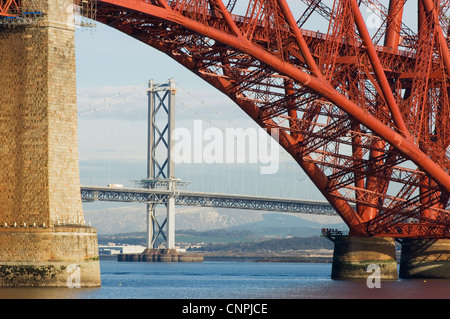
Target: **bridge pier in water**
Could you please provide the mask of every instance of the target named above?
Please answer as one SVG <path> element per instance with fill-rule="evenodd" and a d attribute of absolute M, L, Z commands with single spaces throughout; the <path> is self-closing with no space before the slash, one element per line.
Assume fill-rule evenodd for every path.
<path fill-rule="evenodd" d="M 404 239 L 402 242 L 402 248 L 399 273 L 400 278 L 407 279 L 419 278 L 440 279 L 450 279 L 450 239 Z"/>
<path fill-rule="evenodd" d="M 450 279 L 450 239 L 428 239 L 406 238 L 401 240 L 401 252 L 398 264 L 394 237 L 368 237 L 346 236 L 337 236 L 333 238 L 335 244 L 334 248 L 331 278 L 341 280 L 366 280 L 370 275 L 377 276 L 382 280 L 413 279 L 423 278 L 432 279 Z M 380 273 L 374 274 L 375 268 Z"/>
<path fill-rule="evenodd" d="M 373 269 L 378 268 L 381 280 L 394 280 L 398 279 L 397 263 L 396 259 L 395 242 L 393 238 L 373 237 L 335 236 L 334 241 L 335 245 L 334 248 L 331 279 L 354 280 L 366 280 L 372 273 Z"/>
<path fill-rule="evenodd" d="M 0 227 L 0 287 L 48 286 L 53 287 L 96 287 L 101 285 L 96 229 L 85 225 L 81 203 L 78 158 L 77 112 L 75 66 L 75 29 L 73 23 L 73 2 L 69 0 L 46 0 L 38 1 L 24 0 L 22 4 L 22 11 L 41 12 L 40 17 L 18 25 L 0 26 Z"/>

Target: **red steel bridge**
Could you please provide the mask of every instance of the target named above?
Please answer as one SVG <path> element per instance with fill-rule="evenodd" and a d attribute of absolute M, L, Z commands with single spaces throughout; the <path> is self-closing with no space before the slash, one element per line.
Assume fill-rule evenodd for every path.
<path fill-rule="evenodd" d="M 297 12 L 284 0 L 246 0 L 244 14 L 238 15 L 232 13 L 240 0 L 143 0 L 85 0 L 75 3 L 88 12 L 96 11 L 91 18 L 123 32 L 163 52 L 227 95 L 255 121 L 273 135 L 278 134 L 280 144 L 289 152 L 350 228 L 350 235 L 428 238 L 450 238 L 450 0 L 415 0 L 417 28 L 414 32 L 404 22 L 405 0 L 337 0 L 331 1 L 301 0 L 307 9 Z M 0 18 L 19 18 L 24 11 L 19 0 L 0 0 Z M 375 8 L 380 22 L 375 31 L 367 26 L 361 8 Z M 318 14 L 327 22 L 327 32 L 320 33 L 303 29 Z"/>

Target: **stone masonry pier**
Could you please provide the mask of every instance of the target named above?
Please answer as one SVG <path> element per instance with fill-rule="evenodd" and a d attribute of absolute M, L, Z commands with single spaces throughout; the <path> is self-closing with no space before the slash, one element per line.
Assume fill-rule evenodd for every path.
<path fill-rule="evenodd" d="M 0 286 L 67 286 L 67 280 L 72 274 L 68 272 L 74 264 L 81 272 L 80 285 L 92 287 L 100 285 L 100 276 L 96 229 L 84 225 L 79 179 L 75 62 L 75 48 L 72 0 L 40 0 L 41 8 L 34 8 L 32 2 L 24 0 L 22 4 L 24 10 L 39 10 L 45 14 L 34 24 L 0 28 L 0 273 Z"/>
<path fill-rule="evenodd" d="M 335 243 L 331 279 L 354 280 L 365 280 L 369 277 L 368 267 L 375 264 L 380 270 L 380 279 L 385 280 L 394 280 L 398 279 L 398 275 L 396 258 L 395 243 L 393 238 L 373 237 L 363 237 L 339 236 L 335 238 Z"/>

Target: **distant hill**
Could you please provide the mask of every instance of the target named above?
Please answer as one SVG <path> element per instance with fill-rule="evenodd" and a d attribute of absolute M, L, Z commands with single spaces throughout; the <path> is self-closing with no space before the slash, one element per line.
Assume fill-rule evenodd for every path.
<path fill-rule="evenodd" d="M 233 209 L 211 208 L 176 206 L 176 226 L 177 236 L 180 230 L 189 230 L 199 232 L 211 230 L 225 229 L 230 232 L 249 231 L 256 237 L 284 237 L 288 236 L 301 237 L 307 237 L 319 235 L 321 228 L 335 228 L 346 229 L 340 217 L 313 215 L 280 213 Z M 146 219 L 145 204 L 139 205 L 119 206 L 100 209 L 91 209 L 99 207 L 91 203 L 88 209 L 84 208 L 85 221 L 89 222 L 96 228 L 99 235 L 104 235 L 145 232 Z M 166 213 L 161 208 L 158 212 L 159 219 Z"/>
<path fill-rule="evenodd" d="M 293 250 L 306 250 L 329 249 L 333 249 L 333 243 L 327 239 L 319 236 L 305 237 L 282 238 L 263 240 L 254 238 L 250 232 L 237 233 L 233 231 L 220 230 L 222 231 L 216 231 L 193 233 L 199 238 L 210 238 L 210 243 L 204 243 L 200 248 L 191 248 L 190 251 L 211 252 L 256 253 L 279 252 L 283 252 Z M 133 245 L 145 245 L 145 233 L 140 232 L 136 233 L 109 235 L 98 235 L 99 245 L 104 245 L 110 242 Z M 182 231 L 182 236 L 185 236 L 187 232 Z M 228 238 L 232 242 L 227 242 Z"/>
<path fill-rule="evenodd" d="M 268 213 L 263 215 L 261 220 L 253 222 L 230 227 L 227 229 L 234 230 L 248 230 L 254 233 L 255 236 L 276 237 L 282 236 L 283 237 L 287 236 L 306 237 L 319 235 L 321 228 L 327 227 L 333 228 L 339 228 L 336 224 L 332 227 L 328 224 L 325 227 L 323 223 L 307 220 L 291 214 L 272 214 Z M 341 229 L 344 225 L 339 225 Z"/>
<path fill-rule="evenodd" d="M 249 252 L 255 253 L 276 252 L 282 252 L 292 250 L 301 250 L 324 249 L 333 249 L 333 243 L 327 239 L 319 236 L 315 236 L 313 237 L 297 237 L 282 239 L 273 239 L 256 242 L 244 242 L 221 244 L 214 243 L 203 245 L 202 247 L 191 250 L 197 251 L 220 252 L 228 252 L 230 251 L 234 253 Z"/>

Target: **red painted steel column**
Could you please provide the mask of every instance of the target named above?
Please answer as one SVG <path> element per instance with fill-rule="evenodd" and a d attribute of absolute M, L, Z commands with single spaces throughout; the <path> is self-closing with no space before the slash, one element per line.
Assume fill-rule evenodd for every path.
<path fill-rule="evenodd" d="M 409 141 L 411 138 L 410 134 L 403 120 L 403 118 L 399 108 L 393 95 L 386 76 L 373 44 L 372 40 L 368 31 L 356 0 L 351 0 L 352 7 L 356 25 L 363 41 L 366 46 L 368 55 L 382 91 L 387 104 L 399 131 L 401 131 Z"/>
<path fill-rule="evenodd" d="M 418 2 L 418 21 L 417 19 L 418 25 L 418 30 L 421 30 L 423 26 L 424 16 L 425 12 L 422 1 L 420 0 Z"/>
<path fill-rule="evenodd" d="M 242 34 L 232 19 L 231 15 L 226 8 L 223 3 L 222 0 L 211 0 L 218 8 L 230 28 L 237 37 L 242 37 Z M 164 2 L 166 1 L 162 1 L 160 2 Z"/>
<path fill-rule="evenodd" d="M 447 74 L 450 78 L 450 52 L 448 48 L 446 39 L 444 36 L 440 23 L 439 18 L 434 7 L 434 3 L 430 0 L 421 0 L 424 8 L 427 13 L 431 14 L 434 20 L 435 28 L 437 35 L 437 39 L 440 49 L 441 58 L 443 59 Z"/>
<path fill-rule="evenodd" d="M 361 135 L 355 133 L 352 137 L 352 152 L 354 160 L 355 160 L 354 165 L 356 166 L 362 161 L 363 155 L 362 146 L 361 148 L 362 142 Z M 363 168 L 360 168 L 354 172 L 355 178 L 355 187 L 360 189 L 364 189 L 364 175 Z M 356 190 L 355 197 L 357 201 L 356 208 L 359 216 L 361 216 L 363 221 L 367 221 L 363 215 L 365 210 L 372 207 L 366 207 L 358 202 L 361 196 Z M 358 122 L 352 121 L 352 131 L 360 133 L 360 126 Z"/>
<path fill-rule="evenodd" d="M 290 9 L 288 5 L 285 0 L 277 0 L 291 29 L 297 41 L 297 43 L 307 63 L 309 68 L 313 74 L 320 78 L 321 78 L 321 73 L 319 69 L 316 64 L 299 28 L 298 27 Z"/>
<path fill-rule="evenodd" d="M 400 32 L 403 12 L 404 0 L 391 0 L 389 5 L 389 9 L 388 22 L 387 29 L 385 37 L 385 46 L 394 50 L 397 50 L 398 48 L 400 37 Z"/>
<path fill-rule="evenodd" d="M 296 130 L 297 122 L 296 124 L 297 116 L 297 111 L 294 107 L 294 103 L 291 104 L 291 102 L 296 102 L 292 100 L 289 100 L 289 106 L 288 113 L 289 119 L 290 135 L 297 141 L 299 140 L 300 136 L 299 132 L 294 131 Z M 286 96 L 292 98 L 290 99 L 294 99 L 293 95 L 294 93 L 293 85 L 291 81 L 285 80 L 284 83 Z M 300 138 L 303 139 L 303 137 Z"/>
<path fill-rule="evenodd" d="M 430 15 L 434 21 L 435 33 L 435 38 L 437 35 L 437 43 L 439 47 L 440 55 L 443 61 L 446 68 L 446 73 L 450 78 L 450 54 L 447 45 L 445 37 L 441 28 L 439 19 L 438 19 L 434 4 L 432 1 L 422 0 L 418 2 L 418 24 L 419 28 L 422 28 L 426 14 Z M 421 203 L 427 203 L 433 200 L 432 196 L 438 196 L 435 194 L 429 194 L 427 187 L 421 187 L 420 189 Z M 421 216 L 430 219 L 436 219 L 436 215 L 431 209 L 425 209 L 421 212 Z M 421 185 L 427 186 L 431 183 L 430 179 L 426 176 L 424 176 L 421 181 Z M 433 205 L 439 208 L 439 204 Z"/>
<path fill-rule="evenodd" d="M 397 50 L 399 45 L 400 33 L 404 0 L 390 0 L 389 9 L 387 31 L 385 37 L 384 45 L 393 51 Z M 374 142 L 373 148 L 370 152 L 370 158 L 376 158 L 382 155 L 381 149 L 385 149 L 386 142 L 381 140 Z M 376 216 L 378 211 L 376 207 L 367 206 L 364 211 L 363 219 L 367 221 L 372 219 Z M 378 188 L 380 181 L 375 177 L 369 174 L 366 183 L 366 189 L 371 190 Z M 371 169 L 375 169 L 379 166 L 383 165 L 383 161 L 378 161 L 369 166 L 368 173 Z M 378 189 L 376 190 L 379 192 L 382 190 Z M 373 201 L 377 201 L 376 197 Z M 401 6 L 400 10 L 397 9 Z"/>

